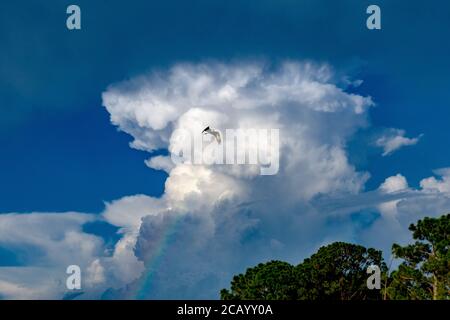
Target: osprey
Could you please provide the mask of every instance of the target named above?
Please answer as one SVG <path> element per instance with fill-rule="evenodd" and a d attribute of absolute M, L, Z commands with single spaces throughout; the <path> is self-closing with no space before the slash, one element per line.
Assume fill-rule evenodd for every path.
<path fill-rule="evenodd" d="M 202 132 L 202 134 L 210 134 L 214 136 L 216 140 L 220 145 L 221 142 L 221 136 L 219 131 L 209 127 L 208 125 Z"/>

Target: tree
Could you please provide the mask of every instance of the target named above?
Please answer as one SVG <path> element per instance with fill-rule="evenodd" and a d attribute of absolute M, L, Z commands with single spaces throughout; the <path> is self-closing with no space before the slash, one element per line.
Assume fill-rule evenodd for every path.
<path fill-rule="evenodd" d="M 323 247 L 302 263 L 295 267 L 286 262 L 272 261 L 247 269 L 246 273 L 235 276 L 232 281 L 230 291 L 225 289 L 221 290 L 221 298 L 226 300 L 233 299 L 243 300 L 248 299 L 286 300 L 297 299 L 334 299 L 339 300 L 362 299 L 381 299 L 380 290 L 368 290 L 367 285 L 367 268 L 371 265 L 378 265 L 385 275 L 387 268 L 383 261 L 381 251 L 343 242 L 337 242 Z"/>
<path fill-rule="evenodd" d="M 404 260 L 388 278 L 386 265 L 383 260 L 381 251 L 353 244 L 338 242 L 322 247 L 314 254 L 295 267 L 285 262 L 273 261 L 247 269 L 246 273 L 234 277 L 232 282 L 230 291 L 223 289 L 221 295 L 222 299 L 305 299 L 350 300 L 379 299 L 383 298 L 394 299 L 450 299 L 450 213 L 437 218 L 426 218 L 410 225 L 409 229 L 413 234 L 414 243 L 406 246 L 396 244 L 392 246 L 393 257 Z M 381 277 L 386 286 L 383 290 L 371 290 L 367 288 L 367 268 L 372 265 L 377 265 L 381 271 Z"/>
<path fill-rule="evenodd" d="M 265 263 L 259 263 L 256 267 L 250 268 L 244 274 L 240 274 L 234 277 L 231 283 L 231 288 L 229 292 L 227 289 L 222 289 L 220 293 L 222 299 L 227 300 L 286 300 L 290 300 L 295 299 L 296 290 L 295 289 L 295 280 L 294 267 L 287 262 L 277 261 L 272 261 Z"/>
<path fill-rule="evenodd" d="M 381 299 L 381 294 L 379 290 L 369 290 L 367 287 L 367 268 L 372 265 L 377 265 L 385 277 L 387 269 L 382 257 L 382 252 L 371 248 L 368 249 L 363 246 L 341 242 L 336 242 L 326 246 L 322 247 L 314 254 L 296 267 L 297 281 L 297 297 L 301 299 L 316 300 L 352 300 Z"/>
<path fill-rule="evenodd" d="M 426 218 L 418 221 L 416 225 L 411 224 L 409 229 L 413 234 L 414 243 L 406 246 L 401 246 L 395 243 L 392 247 L 392 251 L 395 258 L 399 258 L 404 260 L 397 270 L 392 273 L 390 284 L 387 290 L 387 293 L 390 299 L 450 299 L 450 213 L 437 218 Z"/>

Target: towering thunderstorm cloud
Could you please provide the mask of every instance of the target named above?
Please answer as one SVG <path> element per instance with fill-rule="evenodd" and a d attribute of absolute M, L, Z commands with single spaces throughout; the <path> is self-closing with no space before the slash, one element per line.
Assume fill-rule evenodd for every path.
<path fill-rule="evenodd" d="M 64 248 L 66 252 L 84 252 L 76 256 L 87 277 L 85 296 L 111 298 L 217 298 L 221 288 L 227 286 L 233 274 L 244 271 L 247 266 L 270 259 L 281 259 L 297 263 L 320 246 L 335 240 L 358 242 L 384 249 L 392 240 L 405 241 L 408 224 L 425 213 L 420 210 L 426 206 L 428 215 L 436 214 L 449 205 L 450 175 L 448 169 L 437 172 L 443 179 L 432 177 L 423 180 L 419 191 L 409 188 L 405 177 L 400 174 L 389 178 L 376 190 L 365 192 L 364 185 L 370 175 L 359 171 L 350 163 L 347 148 L 348 142 L 358 130 L 369 127 L 369 109 L 374 104 L 371 98 L 348 92 L 329 66 L 306 62 L 287 61 L 276 66 L 259 63 L 238 62 L 226 64 L 215 62 L 176 65 L 168 70 L 158 71 L 109 86 L 102 95 L 103 104 L 109 113 L 112 124 L 133 137 L 130 147 L 150 152 L 147 167 L 167 172 L 164 194 L 160 197 L 141 195 L 127 196 L 107 204 L 101 216 L 79 213 L 8 215 L 0 215 L 0 219 L 23 230 L 18 237 L 0 223 L 0 244 L 29 249 L 30 268 L 41 270 L 47 265 L 63 274 L 69 259 L 56 257 L 55 251 Z M 252 165 L 229 164 L 221 165 L 174 163 L 169 155 L 153 155 L 155 150 L 178 150 L 184 139 L 174 138 L 174 132 L 181 130 L 193 136 L 199 134 L 209 125 L 222 131 L 228 129 L 279 129 L 279 169 L 277 174 L 264 176 Z M 0 294 L 9 297 L 27 297 L 23 288 L 37 288 L 51 298 L 64 293 L 64 288 L 55 280 L 54 286 L 35 282 L 37 278 L 12 276 L 17 270 L 0 270 Z M 120 228 L 121 238 L 109 251 L 99 237 L 84 234 L 82 225 L 91 220 L 103 220 Z M 369 225 L 360 225 L 351 219 L 350 213 L 367 211 L 378 212 Z M 63 236 L 40 235 L 39 230 L 59 228 Z M 399 144 L 379 143 L 387 154 L 399 148 Z M 31 252 L 31 243 L 47 254 L 37 255 Z M 33 232 L 27 234 L 29 219 L 34 219 Z M 28 279 L 26 283 L 17 283 L 10 279 Z M 339 203 L 339 208 L 329 206 Z M 55 241 L 44 241 L 48 237 Z"/>

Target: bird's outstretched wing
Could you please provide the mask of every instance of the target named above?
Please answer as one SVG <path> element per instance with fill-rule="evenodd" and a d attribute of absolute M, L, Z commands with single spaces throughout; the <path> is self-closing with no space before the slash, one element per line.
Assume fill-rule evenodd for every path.
<path fill-rule="evenodd" d="M 215 130 L 216 131 L 212 131 L 211 133 L 215 138 L 220 145 L 221 141 L 221 136 L 219 131 Z"/>
<path fill-rule="evenodd" d="M 206 133 L 210 133 L 210 131 L 211 131 L 209 126 L 205 128 L 202 132 L 203 134 Z"/>
<path fill-rule="evenodd" d="M 202 134 L 210 134 L 214 136 L 216 140 L 220 145 L 221 142 L 221 136 L 219 131 L 211 128 L 209 127 L 211 126 L 207 126 L 202 132 Z"/>

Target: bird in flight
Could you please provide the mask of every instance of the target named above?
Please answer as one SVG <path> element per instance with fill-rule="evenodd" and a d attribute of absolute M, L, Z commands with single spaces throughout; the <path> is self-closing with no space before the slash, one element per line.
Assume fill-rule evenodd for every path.
<path fill-rule="evenodd" d="M 219 131 L 214 129 L 209 126 L 202 131 L 202 134 L 209 134 L 213 135 L 218 143 L 219 145 L 221 142 L 221 136 Z"/>

